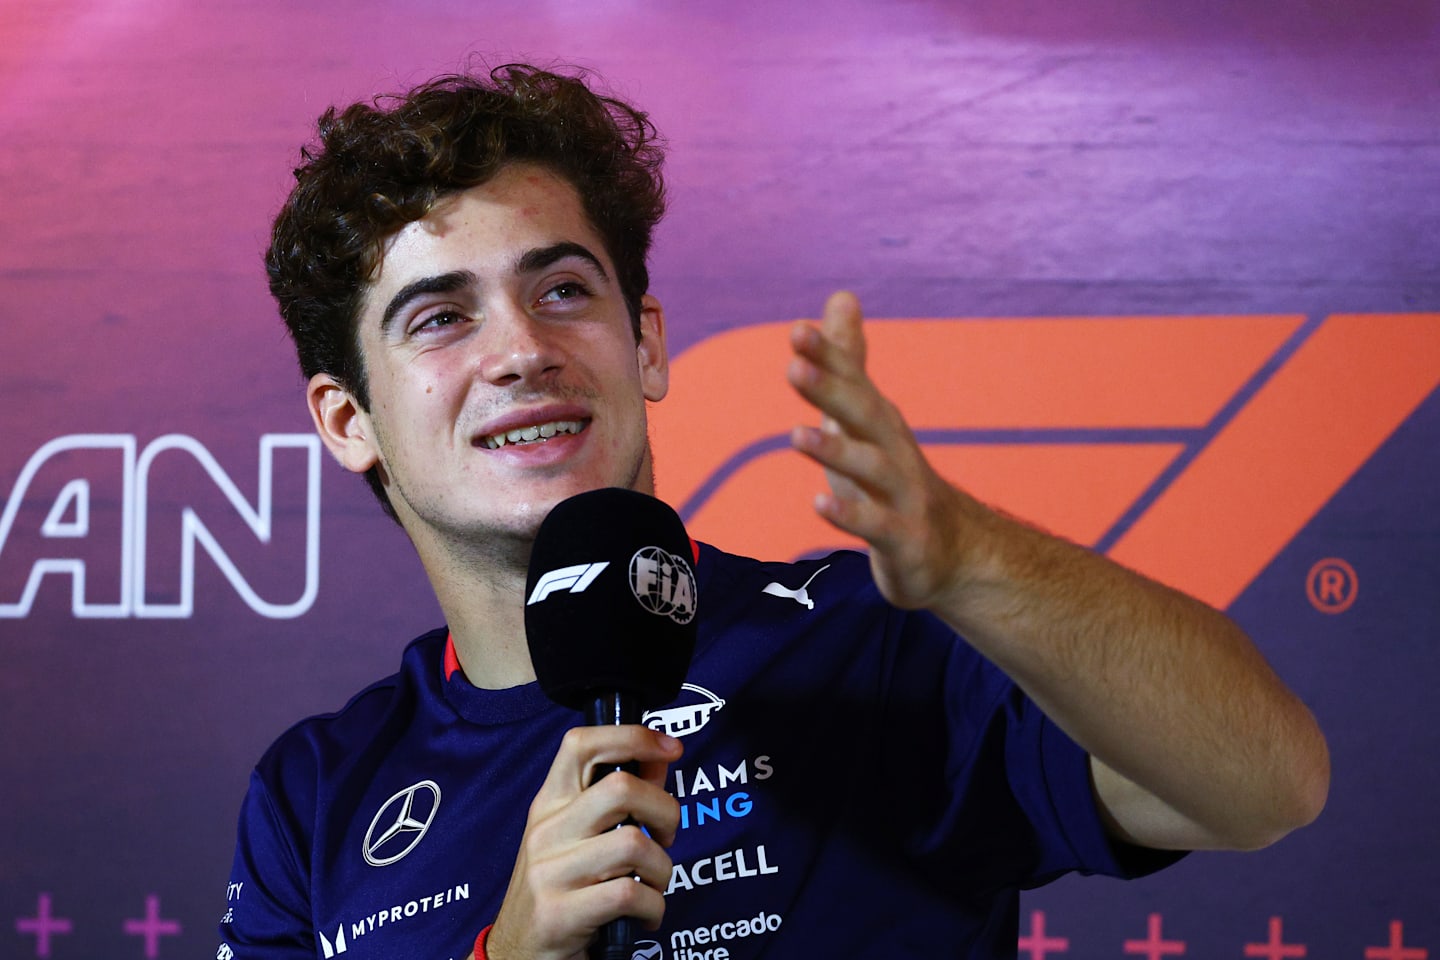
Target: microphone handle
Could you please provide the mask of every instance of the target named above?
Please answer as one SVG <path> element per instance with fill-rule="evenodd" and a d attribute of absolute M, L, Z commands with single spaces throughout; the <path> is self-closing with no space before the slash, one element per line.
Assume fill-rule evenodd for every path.
<path fill-rule="evenodd" d="M 630 960 L 640 929 L 636 918 L 622 917 L 606 923 L 597 933 L 588 950 L 589 960 Z M 585 711 L 586 724 L 593 726 L 639 724 L 642 713 L 633 695 L 615 691 L 593 696 Z M 591 785 L 612 772 L 623 771 L 638 775 L 638 762 L 631 761 L 621 764 L 596 766 Z M 627 819 L 621 826 L 634 823 L 633 819 Z"/>

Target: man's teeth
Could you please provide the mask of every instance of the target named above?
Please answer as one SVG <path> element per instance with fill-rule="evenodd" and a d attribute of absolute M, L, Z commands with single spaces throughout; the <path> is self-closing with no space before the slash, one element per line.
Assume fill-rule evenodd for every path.
<path fill-rule="evenodd" d="M 484 437 L 481 442 L 487 449 L 496 449 L 508 443 L 532 442 L 537 440 L 548 439 L 560 433 L 579 434 L 583 426 L 582 421 L 555 421 L 511 430 L 507 432 Z"/>

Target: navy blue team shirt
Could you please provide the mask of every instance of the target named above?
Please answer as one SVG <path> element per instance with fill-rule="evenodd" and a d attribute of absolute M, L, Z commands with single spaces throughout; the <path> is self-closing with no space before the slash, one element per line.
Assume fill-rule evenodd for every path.
<path fill-rule="evenodd" d="M 698 549 L 700 624 L 695 657 L 680 698 L 645 721 L 683 739 L 686 753 L 670 770 L 666 787 L 682 805 L 663 926 L 636 946 L 639 960 L 724 960 L 765 956 L 1015 957 L 1019 892 L 1072 871 L 1134 877 L 1168 863 L 1174 856 L 1122 847 L 1107 839 L 1092 791 L 1087 756 L 995 667 L 930 614 L 897 610 L 880 596 L 863 555 L 845 552 L 796 564 L 761 563 L 701 545 Z M 499 691 L 477 689 L 463 677 L 444 628 L 411 642 L 398 673 L 362 691 L 339 712 L 305 720 L 282 735 L 257 765 L 241 811 L 218 958 L 463 958 L 502 904 L 531 801 L 576 714 L 547 701 L 535 683 Z"/>

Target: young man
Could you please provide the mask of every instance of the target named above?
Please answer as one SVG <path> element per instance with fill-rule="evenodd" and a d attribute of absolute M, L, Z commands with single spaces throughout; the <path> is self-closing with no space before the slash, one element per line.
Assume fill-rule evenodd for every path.
<path fill-rule="evenodd" d="M 1134 876 L 1170 862 L 1176 849 L 1261 847 L 1319 814 L 1329 782 L 1326 748 L 1314 721 L 1230 620 L 1203 605 L 987 509 L 932 471 L 903 420 L 867 378 L 859 303 L 843 292 L 792 331 L 791 385 L 818 411 L 819 427 L 797 427 L 792 445 L 827 468 L 830 487 L 814 504 L 824 518 L 870 543 L 870 557 L 847 553 L 797 565 L 765 564 L 697 546 L 701 630 L 682 705 L 696 711 L 684 742 L 645 727 L 584 728 L 538 693 L 524 638 L 524 588 L 531 542 L 547 511 L 566 496 L 609 485 L 653 493 L 645 404 L 666 395 L 665 313 L 647 291 L 646 253 L 663 205 L 659 153 L 644 115 L 571 79 L 511 66 L 484 80 L 445 77 L 390 104 L 327 112 L 276 227 L 267 262 L 273 291 L 297 344 L 316 430 L 345 468 L 364 475 L 414 543 L 449 623 L 406 649 L 400 673 L 362 692 L 340 713 L 305 721 L 280 738 L 258 765 L 242 813 L 222 954 L 243 957 L 463 957 L 474 949 L 498 960 L 577 957 L 606 921 L 635 916 L 652 928 L 635 956 L 705 957 L 862 955 L 1014 957 L 1018 891 L 1073 870 Z M 633 760 L 642 772 L 588 783 L 594 766 Z"/>

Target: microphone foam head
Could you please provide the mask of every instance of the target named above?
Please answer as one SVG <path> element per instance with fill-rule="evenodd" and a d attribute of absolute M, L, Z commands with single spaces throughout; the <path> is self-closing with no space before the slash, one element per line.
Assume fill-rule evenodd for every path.
<path fill-rule="evenodd" d="M 696 632 L 697 591 L 690 542 L 679 516 L 664 502 L 631 490 L 609 488 L 579 494 L 557 504 L 542 523 L 535 540 L 527 576 L 525 622 L 529 651 L 541 688 L 553 701 L 580 710 L 595 696 L 620 691 L 635 697 L 642 709 L 654 709 L 677 697 L 692 658 Z"/>

